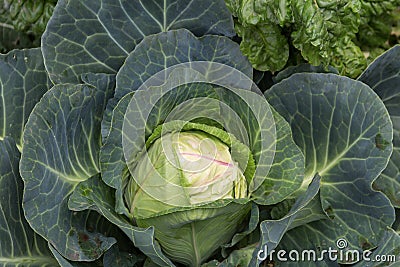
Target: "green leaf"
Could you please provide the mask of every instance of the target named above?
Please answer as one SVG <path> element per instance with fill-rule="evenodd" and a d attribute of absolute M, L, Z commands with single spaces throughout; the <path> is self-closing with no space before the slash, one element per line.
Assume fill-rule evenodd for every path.
<path fill-rule="evenodd" d="M 103 139 L 105 140 L 109 133 L 110 124 L 112 111 L 120 99 L 126 94 L 139 89 L 146 80 L 169 67 L 175 66 L 179 64 L 198 61 L 203 61 L 216 62 L 230 66 L 240 71 L 249 77 L 252 77 L 252 68 L 250 64 L 240 51 L 239 46 L 228 38 L 213 36 L 206 36 L 197 38 L 185 28 L 178 30 L 174 30 L 145 37 L 143 40 L 127 58 L 117 75 L 117 82 L 115 96 L 107 106 L 106 116 L 103 122 Z"/>
<path fill-rule="evenodd" d="M 124 198 L 124 190 L 123 190 L 128 182 L 129 174 L 123 153 L 122 142 L 122 130 L 124 118 L 128 105 L 133 97 L 133 93 L 130 93 L 122 98 L 112 112 L 112 121 L 110 125 L 110 130 L 107 138 L 104 144 L 101 148 L 100 155 L 100 164 L 103 181 L 108 185 L 116 189 L 116 202 L 115 211 L 119 214 L 124 214 L 129 217 L 129 212 L 125 205 Z"/>
<path fill-rule="evenodd" d="M 304 207 L 308 205 L 317 194 L 320 188 L 321 177 L 316 175 L 310 184 L 308 188 L 305 193 L 298 198 L 287 215 L 282 218 L 278 220 L 266 220 L 260 223 L 261 238 L 256 248 L 253 252 L 253 256 L 251 262 L 249 266 L 258 266 L 262 261 L 266 259 L 270 252 L 275 249 L 280 242 L 285 233 L 290 229 L 291 225 L 296 219 L 298 214 Z"/>
<path fill-rule="evenodd" d="M 25 183 L 24 202 L 25 216 L 35 231 L 47 239 L 61 255 L 71 260 L 81 260 L 88 261 L 96 259 L 116 241 L 112 238 L 107 238 L 100 234 L 86 230 L 89 218 L 87 212 L 77 213 L 69 210 L 67 204 L 68 198 L 79 183 L 86 180 L 99 172 L 98 156 L 100 148 L 100 124 L 106 100 L 112 96 L 114 83 L 112 77 L 102 74 L 91 74 L 84 77 L 88 84 L 83 85 L 75 85 L 67 84 L 55 86 L 43 96 L 30 115 L 23 137 L 24 143 L 22 154 L 20 171 Z M 91 84 L 103 85 L 103 87 L 95 87 Z"/>
<path fill-rule="evenodd" d="M 2 23 L 0 19 L 0 53 L 6 53 L 14 49 L 19 49 L 35 47 L 37 46 L 36 42 L 31 40 L 28 35 L 25 34 L 21 32 L 16 31 L 12 25 L 7 23 Z"/>
<path fill-rule="evenodd" d="M 278 83 L 294 74 L 299 73 L 328 73 L 339 74 L 338 70 L 331 66 L 329 66 L 325 67 L 321 65 L 319 66 L 314 66 L 310 64 L 306 63 L 304 63 L 296 66 L 292 66 L 288 67 L 281 71 L 275 76 L 272 78 L 274 82 L 274 83 Z"/>
<path fill-rule="evenodd" d="M 22 148 L 22 134 L 24 127 L 33 108 L 43 95 L 50 87 L 49 80 L 44 67 L 42 56 L 40 49 L 17 50 L 12 51 L 4 55 L 0 55 L 0 95 L 1 99 L 0 110 L 0 128 L 1 126 L 0 140 L 6 136 L 10 136 L 16 141 L 19 148 Z"/>
<path fill-rule="evenodd" d="M 398 261 L 400 258 L 400 235 L 392 229 L 387 229 L 384 235 L 380 241 L 377 248 L 366 255 L 370 259 L 365 259 L 353 266 L 356 267 L 369 267 L 386 266 L 390 266 L 394 267 L 398 265 Z"/>
<path fill-rule="evenodd" d="M 110 249 L 106 251 L 102 259 L 99 259 L 92 262 L 73 261 L 69 261 L 63 257 L 58 252 L 50 243 L 49 247 L 54 256 L 57 260 L 60 266 L 65 267 L 94 267 L 103 266 L 107 267 L 112 266 L 131 267 L 136 266 L 140 266 L 139 264 L 144 260 L 140 260 L 133 254 L 125 252 L 120 251 L 117 245 L 113 245 Z"/>
<path fill-rule="evenodd" d="M 363 12 L 362 3 L 371 1 L 355 1 L 339 0 L 334 2 L 330 1 L 320 1 L 306 0 L 302 1 L 282 0 L 226 0 L 228 7 L 236 18 L 235 25 L 236 31 L 241 38 L 241 50 L 249 59 L 255 69 L 277 71 L 282 69 L 287 63 L 306 61 L 315 66 L 321 65 L 326 66 L 331 65 L 337 68 L 340 73 L 354 77 L 360 74 L 366 65 L 366 60 L 361 50 L 353 41 L 356 37 L 361 21 L 361 14 L 370 17 Z M 373 7 L 389 1 L 377 1 L 380 3 L 370 3 Z M 301 58 L 297 57 L 301 52 Z"/>
<path fill-rule="evenodd" d="M 47 247 L 47 242 L 33 231 L 25 219 L 22 208 L 23 182 L 19 175 L 19 165 L 20 155 L 15 142 L 12 138 L 7 137 L 0 142 L 0 208 L 1 212 L 0 219 L 0 266 L 53 266 L 57 264 Z"/>
<path fill-rule="evenodd" d="M 397 45 L 376 59 L 364 72 L 359 78 L 359 80 L 367 84 L 379 95 L 389 112 L 393 125 L 393 145 L 394 145 L 392 154 L 388 165 L 379 177 L 374 183 L 374 188 L 385 193 L 389 198 L 395 207 L 400 208 L 400 104 L 400 46 Z M 377 148 L 384 148 L 388 141 L 382 138 L 379 138 L 376 143 Z"/>
<path fill-rule="evenodd" d="M 254 68 L 261 71 L 278 71 L 284 68 L 289 58 L 289 46 L 286 37 L 283 35 L 279 26 L 272 24 L 264 24 L 253 26 L 253 25 L 245 27 L 237 23 L 234 28 L 242 39 L 240 45 L 241 51 L 246 55 Z"/>
<path fill-rule="evenodd" d="M 139 89 L 142 84 L 151 77 L 167 68 L 181 63 L 201 61 L 217 62 L 232 67 L 250 77 L 252 76 L 252 68 L 245 56 L 243 56 L 237 44 L 228 38 L 210 35 L 198 38 L 189 31 L 185 29 L 180 29 L 145 37 L 144 39 L 128 57 L 119 71 L 117 75 L 117 83 L 115 97 L 119 99 L 128 93 Z"/>
<path fill-rule="evenodd" d="M 273 164 L 265 180 L 257 190 L 252 193 L 252 197 L 257 204 L 264 205 L 271 205 L 281 202 L 298 189 L 300 188 L 304 177 L 304 156 L 293 140 L 291 130 L 289 125 L 278 112 L 271 108 L 275 120 L 277 140 L 276 141 L 276 149 Z"/>
<path fill-rule="evenodd" d="M 230 242 L 222 247 L 222 255 L 225 257 L 227 254 L 227 249 L 232 247 L 234 246 L 247 236 L 253 232 L 257 228 L 259 221 L 259 210 L 258 206 L 254 203 L 252 203 L 250 216 L 248 224 L 245 230 L 239 233 L 235 234 Z"/>
<path fill-rule="evenodd" d="M 141 257 L 142 255 L 137 256 L 131 253 L 120 251 L 118 246 L 114 244 L 104 255 L 103 262 L 104 266 L 116 266 L 127 267 L 140 266 L 141 262 L 142 262 L 144 257 Z"/>
<path fill-rule="evenodd" d="M 69 261 L 62 256 L 51 244 L 49 244 L 49 248 L 51 252 L 57 261 L 59 265 L 59 266 L 66 267 L 95 267 L 101 265 L 101 261 L 99 260 L 97 260 L 93 262 L 72 261 Z"/>
<path fill-rule="evenodd" d="M 220 263 L 216 260 L 201 265 L 201 267 L 217 267 L 215 266 L 221 267 L 242 266 L 251 266 L 249 265 L 252 259 L 255 246 L 256 245 L 252 244 L 244 248 L 239 249 L 234 251 L 230 254 L 228 258 Z"/>
<path fill-rule="evenodd" d="M 320 195 L 322 208 L 331 220 L 319 221 L 303 227 L 300 232 L 294 231 L 294 235 L 290 237 L 297 248 L 303 244 L 302 240 L 306 235 L 312 244 L 319 244 L 326 241 L 328 245 L 334 243 L 339 237 L 346 238 L 352 248 L 361 249 L 367 244 L 374 247 L 384 234 L 385 228 L 394 222 L 394 211 L 389 201 L 382 193 L 372 190 L 371 185 L 374 180 L 386 166 L 392 149 L 390 144 L 385 149 L 377 148 L 375 141 L 378 135 L 390 143 L 392 139 L 392 126 L 389 115 L 381 100 L 369 87 L 362 83 L 343 77 L 332 74 L 296 74 L 269 89 L 265 94 L 271 104 L 291 125 L 294 140 L 304 153 L 306 161 L 306 174 L 303 187 L 307 185 L 311 178 L 316 174 L 321 175 L 321 184 Z M 282 243 L 285 249 L 286 244 Z"/>
<path fill-rule="evenodd" d="M 128 55 L 143 38 L 149 35 L 176 29 L 185 28 L 200 36 L 207 34 L 220 34 L 230 36 L 234 35 L 232 18 L 223 0 L 205 0 L 200 2 L 192 0 L 179 0 L 121 1 L 117 3 L 113 0 L 90 1 L 70 0 L 59 0 L 42 38 L 42 50 L 44 55 L 46 67 L 50 75 L 51 80 L 55 83 L 78 81 L 80 74 L 91 72 L 115 74 L 121 66 Z"/>
<path fill-rule="evenodd" d="M 32 33 L 39 37 L 44 32 L 47 22 L 51 16 L 55 5 L 58 0 L 41 0 L 37 1 L 31 0 L 20 1 L 16 0 L 5 0 L 0 6 L 0 20 L 5 20 L 13 24 L 15 30 L 26 33 Z"/>
<path fill-rule="evenodd" d="M 135 246 L 160 266 L 175 266 L 168 258 L 163 255 L 159 245 L 154 238 L 154 228 L 150 227 L 146 229 L 134 226 L 131 221 L 129 221 L 127 217 L 119 214 L 114 211 L 115 201 L 115 197 L 114 190 L 105 184 L 98 175 L 97 175 L 79 184 L 71 196 L 68 204 L 70 209 L 76 211 L 82 211 L 88 209 L 95 210 L 101 214 L 111 222 L 118 227 L 128 236 Z"/>

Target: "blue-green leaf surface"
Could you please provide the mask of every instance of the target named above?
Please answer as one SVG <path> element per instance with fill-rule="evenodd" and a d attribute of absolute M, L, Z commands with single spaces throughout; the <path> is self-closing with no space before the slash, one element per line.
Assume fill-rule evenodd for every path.
<path fill-rule="evenodd" d="M 271 205 L 281 202 L 294 192 L 301 186 L 304 176 L 304 156 L 293 140 L 290 126 L 278 112 L 271 108 L 273 113 L 276 127 L 276 147 L 273 164 L 265 180 L 257 190 L 252 193 L 252 197 L 257 204 L 264 205 Z"/>
<path fill-rule="evenodd" d="M 320 195 L 322 208 L 330 219 L 317 221 L 294 229 L 281 244 L 282 248 L 293 249 L 309 249 L 325 244 L 333 246 L 338 238 L 344 238 L 348 241 L 349 247 L 355 249 L 364 249 L 376 246 L 384 233 L 385 229 L 394 222 L 394 210 L 389 201 L 382 193 L 372 190 L 371 184 L 385 167 L 391 154 L 392 126 L 389 115 L 384 105 L 377 95 L 365 84 L 343 77 L 332 74 L 294 74 L 289 78 L 274 86 L 264 94 L 271 104 L 291 125 L 294 140 L 303 152 L 306 160 L 306 174 L 303 187 L 307 185 L 311 178 L 316 174 L 321 175 L 321 184 Z M 376 147 L 376 138 L 389 142 L 386 147 Z"/>
<path fill-rule="evenodd" d="M 95 176 L 82 183 L 80 183 L 72 195 L 68 204 L 71 210 L 80 211 L 88 209 L 96 210 L 112 223 L 117 226 L 127 235 L 137 248 L 138 248 L 160 266 L 175 266 L 168 258 L 164 256 L 158 243 L 154 238 L 154 228 L 152 227 L 146 229 L 137 227 L 132 224 L 126 216 L 118 214 L 114 209 L 115 207 L 115 197 L 114 190 L 106 185 L 99 176 Z"/>
<path fill-rule="evenodd" d="M 53 83 L 70 82 L 75 82 L 79 80 L 81 74 L 90 72 L 115 74 L 118 70 L 127 56 L 144 37 L 153 34 L 181 28 L 185 28 L 200 36 L 207 34 L 218 34 L 230 36 L 234 35 L 232 18 L 223 0 L 144 0 L 130 1 L 126 0 L 120 1 L 108 0 L 92 1 L 70 0 L 59 0 L 42 38 L 42 49 L 47 70 Z"/>
<path fill-rule="evenodd" d="M 319 176 L 316 176 L 312 181 L 307 189 L 302 196 L 298 198 L 287 215 L 282 218 L 278 220 L 266 220 L 260 223 L 260 232 L 261 238 L 259 243 L 255 250 L 253 251 L 253 255 L 249 266 L 258 266 L 262 261 L 263 256 L 268 256 L 271 251 L 275 249 L 280 242 L 285 233 L 290 229 L 291 225 L 295 220 L 298 214 L 304 207 L 308 205 L 317 194 L 320 188 L 320 184 L 321 180 Z M 263 249 L 264 253 L 260 253 Z"/>
<path fill-rule="evenodd" d="M 103 140 L 108 136 L 110 128 L 112 113 L 118 102 L 122 97 L 128 93 L 138 90 L 143 83 L 153 76 L 167 68 L 183 63 L 201 61 L 217 62 L 234 68 L 251 78 L 252 74 L 252 67 L 245 57 L 241 53 L 239 47 L 236 43 L 227 38 L 215 36 L 205 36 L 197 39 L 192 33 L 185 29 L 175 30 L 146 37 L 143 40 L 129 55 L 119 71 L 117 75 L 115 98 L 111 99 L 108 105 L 103 122 Z"/>
<path fill-rule="evenodd" d="M 392 229 L 387 229 L 385 233 L 379 243 L 376 249 L 367 254 L 367 258 L 353 266 L 356 267 L 374 267 L 387 266 L 396 267 L 400 262 L 400 237 L 399 233 L 397 233 Z"/>
<path fill-rule="evenodd" d="M 47 246 L 47 242 L 33 231 L 26 220 L 22 208 L 23 181 L 19 175 L 19 166 L 20 154 L 13 139 L 7 136 L 4 140 L 0 141 L 0 221 L 0 266 L 24 266 L 28 267 L 39 266 L 56 266 L 57 262 L 52 256 Z"/>
<path fill-rule="evenodd" d="M 106 100 L 112 96 L 114 81 L 111 76 L 90 74 L 83 78 L 88 84 L 77 85 L 65 84 L 55 86 L 43 96 L 30 115 L 23 137 L 24 143 L 21 160 L 20 172 L 25 184 L 23 204 L 26 218 L 34 229 L 52 244 L 61 255 L 71 260 L 83 260 L 88 261 L 96 259 L 116 241 L 112 238 L 107 238 L 100 234 L 86 230 L 89 219 L 89 212 L 73 212 L 69 210 L 67 204 L 69 196 L 79 183 L 86 180 L 99 172 L 98 156 L 100 148 L 100 125 Z"/>
<path fill-rule="evenodd" d="M 400 45 L 397 45 L 376 59 L 359 78 L 359 80 L 367 84 L 377 93 L 384 103 L 390 114 L 393 125 L 393 153 L 387 167 L 374 183 L 374 188 L 383 192 L 389 197 L 395 207 L 400 208 Z M 376 145 L 383 147 L 388 145 L 384 141 L 378 139 Z"/>
<path fill-rule="evenodd" d="M 326 66 L 326 67 L 321 65 L 319 66 L 315 66 L 307 63 L 303 63 L 295 66 L 290 66 L 281 71 L 275 76 L 272 78 L 275 83 L 278 83 L 294 74 L 299 73 L 330 73 L 339 74 L 338 70 L 331 66 Z"/>
<path fill-rule="evenodd" d="M 42 96 L 50 87 L 50 83 L 44 67 L 42 55 L 39 48 L 23 50 L 14 50 L 4 55 L 0 55 L 0 140 L 7 136 L 11 136 L 17 143 L 17 145 L 20 149 L 22 145 L 22 133 L 26 122 L 34 106 Z"/>

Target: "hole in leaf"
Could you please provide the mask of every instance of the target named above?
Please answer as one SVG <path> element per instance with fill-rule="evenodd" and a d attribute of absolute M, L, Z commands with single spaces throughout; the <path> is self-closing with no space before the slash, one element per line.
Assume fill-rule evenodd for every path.
<path fill-rule="evenodd" d="M 325 212 L 330 219 L 334 219 L 335 217 L 333 209 L 331 206 L 329 206 L 323 210 L 325 211 Z"/>
<path fill-rule="evenodd" d="M 381 150 L 385 150 L 386 148 L 390 143 L 391 142 L 389 142 L 383 138 L 381 134 L 377 134 L 375 138 L 375 144 L 376 148 L 380 149 Z"/>

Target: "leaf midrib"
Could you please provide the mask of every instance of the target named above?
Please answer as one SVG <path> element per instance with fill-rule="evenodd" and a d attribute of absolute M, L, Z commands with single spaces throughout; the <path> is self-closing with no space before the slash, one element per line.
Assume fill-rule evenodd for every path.
<path fill-rule="evenodd" d="M 201 261 L 198 249 L 197 248 L 197 243 L 195 231 L 195 222 L 191 222 L 191 226 L 192 240 L 193 249 L 195 257 L 194 267 L 195 266 L 200 266 L 200 261 Z"/>
<path fill-rule="evenodd" d="M 53 264 L 55 263 L 55 259 L 49 256 L 36 256 L 28 257 L 24 256 L 10 257 L 4 257 L 0 256 L 0 263 L 17 263 L 15 264 L 24 263 L 40 263 Z"/>

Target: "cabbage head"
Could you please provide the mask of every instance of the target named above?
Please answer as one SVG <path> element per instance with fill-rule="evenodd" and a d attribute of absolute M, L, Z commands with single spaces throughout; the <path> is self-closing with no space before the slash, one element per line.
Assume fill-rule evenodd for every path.
<path fill-rule="evenodd" d="M 243 221 L 251 210 L 247 199 L 248 191 L 247 181 L 241 168 L 230 153 L 230 147 L 214 135 L 198 130 L 167 133 L 155 140 L 141 157 L 134 169 L 133 176 L 129 181 L 125 191 L 125 200 L 130 212 L 140 227 L 155 226 L 155 235 L 167 254 L 173 259 L 191 266 L 197 266 L 206 259 L 220 246 L 228 242 L 240 228 Z M 224 131 L 209 126 L 205 128 L 210 132 L 214 132 L 225 135 Z M 247 147 L 244 151 L 244 158 L 248 158 L 249 152 Z M 170 198 L 179 198 L 181 201 L 170 201 Z M 178 195 L 173 195 L 177 190 L 182 192 Z"/>

